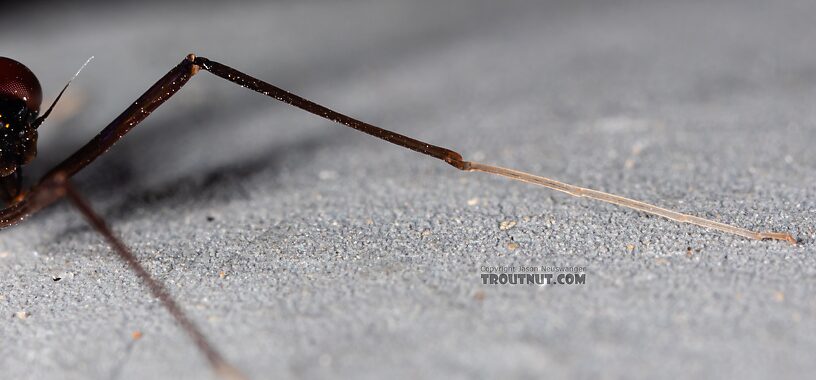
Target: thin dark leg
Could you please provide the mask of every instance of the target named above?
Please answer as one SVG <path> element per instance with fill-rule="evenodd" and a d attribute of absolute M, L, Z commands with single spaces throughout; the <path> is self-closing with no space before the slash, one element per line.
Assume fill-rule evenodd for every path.
<path fill-rule="evenodd" d="M 463 160 L 461 154 L 451 150 L 433 145 L 384 129 L 377 127 L 345 115 L 313 102 L 294 94 L 222 64 L 202 57 L 196 57 L 194 62 L 203 69 L 234 83 L 246 88 L 294 106 L 324 118 L 344 125 L 389 142 L 444 161 L 461 170 L 469 170 L 469 164 Z"/>
<path fill-rule="evenodd" d="M 46 177 L 60 172 L 70 177 L 85 167 L 108 150 L 125 135 L 140 123 L 185 85 L 188 81 L 199 69 L 192 63 L 192 57 L 188 57 L 171 70 L 159 80 L 97 135 L 76 152 L 49 172 Z"/>
<path fill-rule="evenodd" d="M 158 298 L 163 305 L 182 328 L 192 339 L 196 345 L 204 354 L 216 373 L 227 379 L 242 379 L 246 378 L 237 369 L 229 364 L 213 347 L 197 327 L 187 316 L 167 291 L 163 285 L 152 277 L 140 263 L 130 250 L 113 232 L 99 215 L 94 211 L 90 205 L 76 190 L 69 181 L 57 176 L 55 182 L 56 187 L 52 187 L 53 191 L 53 196 L 58 197 L 64 193 L 72 202 L 92 227 L 104 237 L 107 242 L 117 254 L 143 282 L 154 297 Z M 63 186 L 58 187 L 60 180 Z"/>

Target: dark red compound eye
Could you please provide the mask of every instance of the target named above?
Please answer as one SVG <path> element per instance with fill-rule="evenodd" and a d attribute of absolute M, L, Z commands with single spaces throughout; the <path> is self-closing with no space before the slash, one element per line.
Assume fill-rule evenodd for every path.
<path fill-rule="evenodd" d="M 21 63 L 9 58 L 0 57 L 0 98 L 6 98 L 19 99 L 24 101 L 29 111 L 35 112 L 39 112 L 40 106 L 42 102 L 42 90 L 39 82 L 34 73 Z"/>

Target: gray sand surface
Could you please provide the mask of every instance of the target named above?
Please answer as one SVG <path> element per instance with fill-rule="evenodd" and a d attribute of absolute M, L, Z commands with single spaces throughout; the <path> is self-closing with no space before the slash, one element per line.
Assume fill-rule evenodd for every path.
<path fill-rule="evenodd" d="M 72 87 L 53 119 L 41 128 L 40 157 L 26 172 L 34 179 L 84 143 L 189 51 L 217 60 L 366 121 L 460 152 L 467 158 L 511 167 L 753 229 L 791 231 L 801 244 L 747 240 L 483 174 L 459 172 L 442 163 L 333 124 L 202 73 L 128 137 L 76 178 L 77 185 L 226 356 L 254 379 L 677 378 L 811 378 L 816 367 L 816 256 L 814 252 L 816 205 L 816 5 L 812 2 L 611 2 L 562 4 L 513 2 L 310 1 L 263 5 L 130 5 L 96 11 L 91 4 L 8 10 L 3 18 L 25 21 L 26 28 L 5 28 L 0 36 L 0 55 L 15 57 L 37 73 L 49 100 L 89 55 L 97 56 Z M 63 202 L 0 234 L 0 379 L 194 379 L 214 377 L 203 358 L 166 312 L 69 205 Z M 586 266 L 586 285 L 533 286 L 483 285 L 480 276 L 483 266 Z"/>

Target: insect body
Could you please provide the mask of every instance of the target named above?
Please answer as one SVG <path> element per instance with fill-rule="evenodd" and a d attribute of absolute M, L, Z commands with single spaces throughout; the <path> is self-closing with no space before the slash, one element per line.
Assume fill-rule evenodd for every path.
<path fill-rule="evenodd" d="M 71 185 L 69 179 L 106 151 L 185 85 L 193 75 L 203 70 L 246 88 L 380 139 L 440 160 L 462 171 L 487 173 L 541 186 L 575 196 L 589 198 L 664 217 L 675 221 L 697 225 L 753 239 L 774 239 L 797 243 L 792 234 L 777 232 L 758 232 L 695 216 L 681 213 L 616 195 L 563 183 L 555 180 L 501 167 L 466 160 L 457 152 L 408 137 L 364 122 L 335 111 L 217 62 L 190 54 L 157 82 L 90 141 L 44 176 L 38 183 L 26 192 L 21 189 L 22 167 L 36 156 L 37 129 L 47 117 L 66 89 L 66 85 L 46 112 L 38 116 L 42 96 L 39 83 L 33 73 L 20 63 L 8 58 L 0 58 L 0 110 L 3 122 L 0 143 L 0 195 L 9 205 L 0 211 L 0 229 L 21 222 L 26 217 L 65 196 L 73 203 L 95 230 L 102 235 L 113 249 L 143 281 L 154 296 L 158 298 L 205 355 L 217 373 L 229 378 L 242 378 L 241 374 L 226 362 L 185 314 L 161 284 L 150 276 L 123 242 L 117 238 L 103 220 Z"/>

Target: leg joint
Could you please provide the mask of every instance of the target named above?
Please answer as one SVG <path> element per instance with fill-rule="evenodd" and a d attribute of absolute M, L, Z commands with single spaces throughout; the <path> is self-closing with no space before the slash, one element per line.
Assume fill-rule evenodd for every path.
<path fill-rule="evenodd" d="M 190 53 L 184 58 L 187 62 L 191 63 L 190 70 L 190 74 L 191 76 L 197 74 L 200 69 L 200 67 L 196 62 L 197 57 L 194 53 Z"/>

